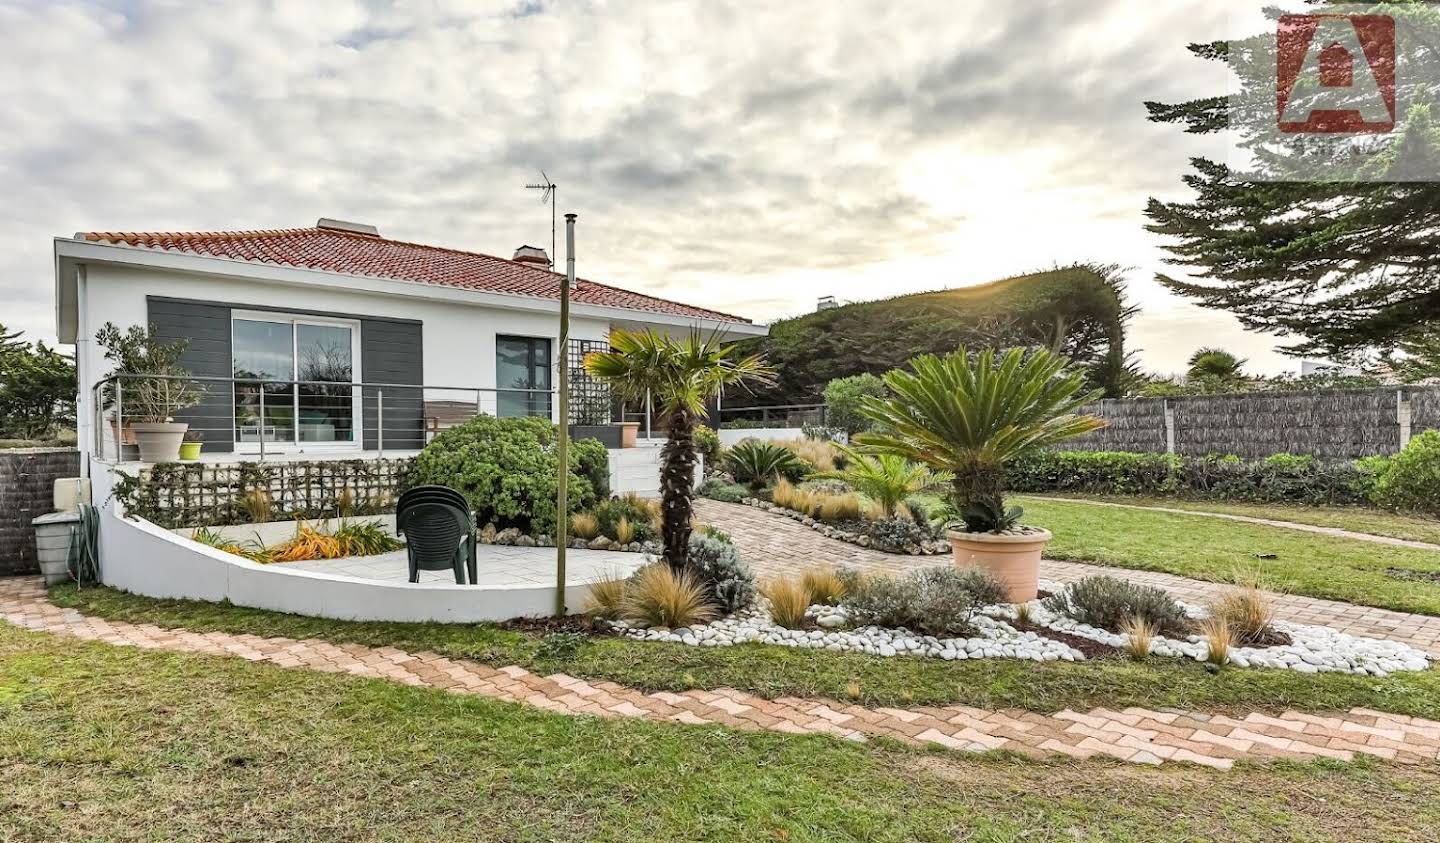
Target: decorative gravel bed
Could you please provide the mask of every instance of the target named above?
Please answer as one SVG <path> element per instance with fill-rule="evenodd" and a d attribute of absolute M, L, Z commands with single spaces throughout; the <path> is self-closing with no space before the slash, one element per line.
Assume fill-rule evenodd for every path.
<path fill-rule="evenodd" d="M 826 522 L 759 498 L 744 498 L 743 504 L 789 518 L 830 538 L 881 552 L 916 556 L 949 554 L 953 551 L 948 541 L 942 538 L 925 539 L 908 543 L 902 547 L 890 547 L 874 541 L 870 535 L 857 531 L 861 522 Z"/>
<path fill-rule="evenodd" d="M 773 623 L 763 598 L 756 606 L 704 625 L 678 629 L 647 628 L 622 621 L 606 623 L 615 633 L 635 640 L 660 641 L 708 647 L 754 643 L 840 652 L 856 652 L 883 657 L 906 656 L 937 658 L 949 661 L 983 658 L 1010 658 L 1037 661 L 1084 661 L 1088 656 L 1066 640 L 1085 639 L 1107 648 L 1121 648 L 1128 642 L 1126 636 L 1088 626 L 1046 609 L 1039 600 L 1030 603 L 1029 630 L 1016 629 L 1013 605 L 989 605 L 973 618 L 974 634 L 969 637 L 939 638 L 901 629 L 888 629 L 871 626 L 849 629 L 844 607 L 815 605 L 806 612 L 815 628 L 790 630 Z M 1231 647 L 1229 661 L 1235 666 L 1294 670 L 1301 673 L 1338 672 L 1384 676 L 1394 672 L 1428 670 L 1431 656 L 1399 642 L 1351 636 L 1329 628 L 1276 621 L 1274 627 L 1290 637 L 1290 644 L 1264 648 Z M 1209 646 L 1201 635 L 1181 640 L 1156 636 L 1152 644 L 1152 656 L 1206 660 Z M 1044 582 L 1041 590 L 1054 593 L 1067 588 L 1062 583 Z M 1204 617 L 1204 609 L 1184 604 L 1191 617 Z"/>

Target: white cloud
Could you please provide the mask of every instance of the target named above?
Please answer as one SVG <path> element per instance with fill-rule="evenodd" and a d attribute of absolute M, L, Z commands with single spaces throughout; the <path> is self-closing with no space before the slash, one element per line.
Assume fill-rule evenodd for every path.
<path fill-rule="evenodd" d="M 523 242 L 548 243 L 549 215 L 522 186 L 543 166 L 561 185 L 562 209 L 580 212 L 580 262 L 585 275 L 762 319 L 808 310 L 823 293 L 853 299 L 972 283 L 1075 259 L 1134 265 L 1133 292 L 1146 310 L 1135 326 L 1146 364 L 1174 370 L 1193 347 L 1220 338 L 1267 369 L 1295 368 L 1266 351 L 1276 340 L 1239 332 L 1227 318 L 1180 304 L 1152 282 L 1162 254 L 1141 227 L 1146 197 L 1183 195 L 1178 175 L 1206 142 L 1146 123 L 1141 101 L 1213 94 L 1224 88 L 1224 73 L 1188 56 L 1184 43 L 1234 34 L 1232 13 L 1251 3 L 1038 0 L 1023 4 L 943 2 L 722 2 L 256 3 L 112 2 L 96 4 L 0 2 L 0 193 L 0 321 L 42 336 L 53 335 L 49 237 L 78 231 L 297 227 L 329 215 L 375 223 L 389 236 L 504 254 Z"/>

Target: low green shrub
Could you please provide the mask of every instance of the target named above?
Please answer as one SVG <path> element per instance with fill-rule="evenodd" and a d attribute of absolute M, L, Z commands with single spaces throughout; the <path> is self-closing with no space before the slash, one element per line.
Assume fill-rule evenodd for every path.
<path fill-rule="evenodd" d="M 653 525 L 658 509 L 658 504 L 639 498 L 631 493 L 597 503 L 591 510 L 591 514 L 595 517 L 600 534 L 614 540 L 621 540 L 620 525 L 622 519 L 628 523 L 631 534 L 630 541 L 648 542 L 657 538 Z"/>
<path fill-rule="evenodd" d="M 752 497 L 752 491 L 747 487 L 715 478 L 708 480 L 699 488 L 698 492 L 701 497 L 728 503 L 739 503 L 748 497 Z"/>
<path fill-rule="evenodd" d="M 826 418 L 827 424 L 851 434 L 869 431 L 874 423 L 859 410 L 866 396 L 885 398 L 890 393 L 880 377 L 867 372 L 858 375 L 831 380 L 825 387 L 823 394 L 826 405 Z"/>
<path fill-rule="evenodd" d="M 556 426 L 545 418 L 498 418 L 482 415 L 442 432 L 429 443 L 416 458 L 409 478 L 412 485 L 435 484 L 451 487 L 464 494 L 482 523 L 493 522 L 502 528 L 514 526 L 529 535 L 555 534 L 558 461 L 556 450 Z M 570 514 L 591 509 L 600 497 L 594 483 L 598 453 L 583 441 L 576 442 L 569 455 L 570 467 L 568 497 Z"/>
<path fill-rule="evenodd" d="M 727 614 L 751 606 L 757 593 L 755 575 L 731 543 L 709 535 L 692 534 L 689 544 L 689 568 L 695 579 L 703 588 L 709 601 L 717 605 Z"/>
<path fill-rule="evenodd" d="M 872 547 L 885 552 L 906 552 L 910 546 L 933 540 L 939 537 L 940 531 L 928 523 L 921 523 L 909 518 L 897 517 L 863 522 L 863 533 L 870 538 Z"/>
<path fill-rule="evenodd" d="M 1004 602 L 1006 595 L 1005 587 L 986 571 L 974 568 L 961 571 L 948 566 L 913 571 L 899 578 L 881 575 L 861 576 L 845 572 L 838 573 L 845 589 L 841 602 L 852 621 L 859 626 L 900 627 L 932 635 L 967 634 L 972 630 L 971 619 L 983 607 Z"/>
<path fill-rule="evenodd" d="M 1047 609 L 1093 627 L 1119 633 L 1128 625 L 1134 625 L 1138 618 L 1163 635 L 1183 635 L 1189 631 L 1191 624 L 1183 608 L 1166 592 L 1157 588 L 1137 585 L 1108 576 L 1098 575 L 1085 578 L 1046 598 L 1044 604 Z"/>
<path fill-rule="evenodd" d="M 693 434 L 696 449 L 703 459 L 706 474 L 719 470 L 721 464 L 722 446 L 718 433 L 706 425 L 697 425 Z"/>
<path fill-rule="evenodd" d="M 1428 430 L 1412 438 L 1401 452 L 1387 459 L 1370 461 L 1363 468 L 1372 474 L 1374 481 L 1369 495 L 1375 504 L 1384 508 L 1430 515 L 1440 515 L 1440 431 Z"/>

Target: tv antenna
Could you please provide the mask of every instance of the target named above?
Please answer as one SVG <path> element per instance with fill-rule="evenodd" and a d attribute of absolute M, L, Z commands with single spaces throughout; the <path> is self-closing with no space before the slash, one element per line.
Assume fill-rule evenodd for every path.
<path fill-rule="evenodd" d="M 542 181 L 538 183 L 529 183 L 525 185 L 526 189 L 536 189 L 542 191 L 540 199 L 542 204 L 550 204 L 552 211 L 552 248 L 549 254 L 550 267 L 553 272 L 556 265 L 556 208 L 558 204 L 556 197 L 558 186 L 550 180 L 545 172 L 540 170 Z"/>

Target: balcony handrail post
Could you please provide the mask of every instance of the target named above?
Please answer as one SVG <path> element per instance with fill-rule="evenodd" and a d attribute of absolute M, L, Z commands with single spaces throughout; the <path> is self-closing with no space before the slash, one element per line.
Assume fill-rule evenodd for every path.
<path fill-rule="evenodd" d="M 653 440 L 652 421 L 653 411 L 651 393 L 647 387 L 645 399 L 645 418 L 646 440 Z"/>
<path fill-rule="evenodd" d="M 116 451 L 115 460 L 116 464 L 123 462 L 123 446 L 122 442 L 123 432 L 123 379 L 117 377 L 115 384 L 116 404 L 115 441 Z"/>
<path fill-rule="evenodd" d="M 383 404 L 384 394 L 383 390 L 377 390 L 377 450 L 380 458 L 384 458 L 384 425 Z"/>
<path fill-rule="evenodd" d="M 264 381 L 260 381 L 258 385 L 259 403 L 259 421 L 258 428 L 259 450 L 259 459 L 262 463 L 265 459 L 265 424 L 266 420 L 265 411 L 265 385 Z"/>

